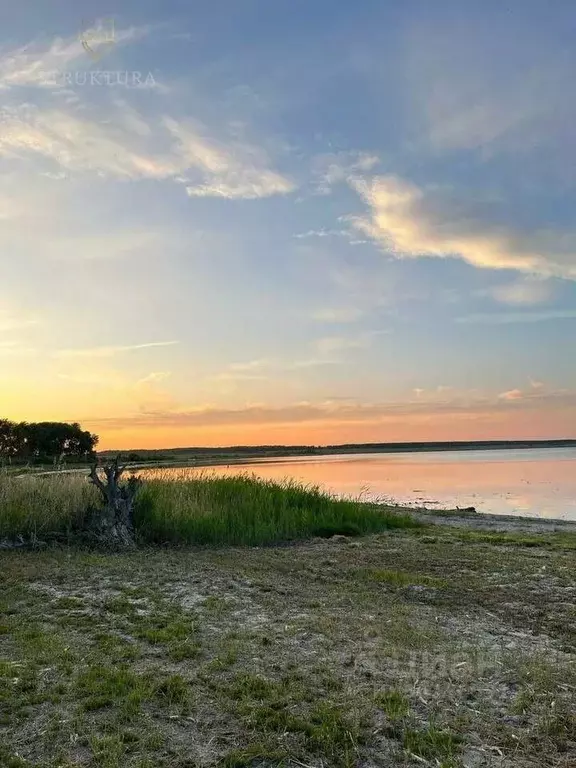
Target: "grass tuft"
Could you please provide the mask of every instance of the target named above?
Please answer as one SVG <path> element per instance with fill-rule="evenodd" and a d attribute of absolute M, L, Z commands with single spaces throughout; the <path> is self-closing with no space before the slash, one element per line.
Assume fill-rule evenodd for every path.
<path fill-rule="evenodd" d="M 408 728 L 403 733 L 403 746 L 407 752 L 429 761 L 435 760 L 439 764 L 447 767 L 452 765 L 458 754 L 460 739 L 454 734 L 448 731 L 438 729 L 434 726 L 430 726 L 424 730 Z"/>
<path fill-rule="evenodd" d="M 365 569 L 360 572 L 361 577 L 367 581 L 372 582 L 385 583 L 397 587 L 422 586 L 437 588 L 447 587 L 447 583 L 445 580 L 416 573 L 394 570 L 372 568 L 370 569 Z"/>
<path fill-rule="evenodd" d="M 401 720 L 409 714 L 410 710 L 410 705 L 408 700 L 403 694 L 396 690 L 389 690 L 377 694 L 375 698 L 375 702 L 378 707 L 383 710 L 389 719 L 394 722 Z"/>
<path fill-rule="evenodd" d="M 183 704 L 187 702 L 189 695 L 189 686 L 182 676 L 174 674 L 163 680 L 155 686 L 154 693 L 157 698 L 169 706 L 176 704 Z"/>

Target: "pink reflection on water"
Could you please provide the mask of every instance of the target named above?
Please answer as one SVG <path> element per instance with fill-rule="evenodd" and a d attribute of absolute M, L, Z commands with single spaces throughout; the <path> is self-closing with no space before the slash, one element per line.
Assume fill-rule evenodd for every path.
<path fill-rule="evenodd" d="M 513 451 L 483 451 L 388 454 L 365 454 L 313 457 L 294 457 L 218 467 L 211 470 L 221 474 L 230 475 L 246 472 L 265 478 L 279 480 L 294 478 L 304 483 L 318 485 L 336 494 L 378 500 L 395 500 L 404 504 L 433 507 L 475 507 L 482 513 L 511 514 L 576 520 L 576 449 L 526 449 Z"/>

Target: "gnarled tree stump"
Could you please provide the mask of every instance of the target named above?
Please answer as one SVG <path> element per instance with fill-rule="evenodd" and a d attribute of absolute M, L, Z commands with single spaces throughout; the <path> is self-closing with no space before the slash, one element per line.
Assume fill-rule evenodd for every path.
<path fill-rule="evenodd" d="M 88 521 L 87 532 L 90 538 L 107 547 L 115 549 L 125 549 L 135 547 L 134 525 L 133 521 L 134 499 L 140 484 L 140 480 L 134 476 L 129 477 L 126 483 L 121 484 L 120 479 L 126 468 L 125 466 L 120 466 L 118 457 L 112 462 L 106 463 L 100 468 L 104 477 L 99 472 L 99 468 L 97 464 L 92 465 L 89 477 L 89 481 L 97 487 L 101 494 L 103 502 L 103 507 L 92 510 Z"/>

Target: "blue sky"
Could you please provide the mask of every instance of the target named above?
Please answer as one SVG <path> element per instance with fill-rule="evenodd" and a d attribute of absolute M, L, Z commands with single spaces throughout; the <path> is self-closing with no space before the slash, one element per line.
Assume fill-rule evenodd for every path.
<path fill-rule="evenodd" d="M 216 2 L 166 2 L 4 4 L 0 59 L 0 395 L 7 418 L 80 420 L 100 433 L 109 447 L 280 442 L 339 442 L 359 440 L 571 437 L 576 423 L 576 316 L 575 133 L 576 11 L 570 2 L 489 2 Z"/>

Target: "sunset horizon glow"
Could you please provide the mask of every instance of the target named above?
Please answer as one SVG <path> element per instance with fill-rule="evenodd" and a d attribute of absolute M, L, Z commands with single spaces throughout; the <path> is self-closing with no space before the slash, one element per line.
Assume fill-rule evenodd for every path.
<path fill-rule="evenodd" d="M 100 435 L 99 450 L 160 449 L 197 446 L 285 445 L 576 438 L 576 226 L 573 220 L 576 191 L 575 7 L 559 2 L 553 14 L 538 0 L 517 4 L 439 2 L 279 2 L 195 7 L 169 0 L 159 7 L 128 1 L 110 18 L 88 2 L 66 0 L 51 9 L 38 2 L 12 8 L 0 42 L 0 418 L 22 421 L 70 421 Z"/>

